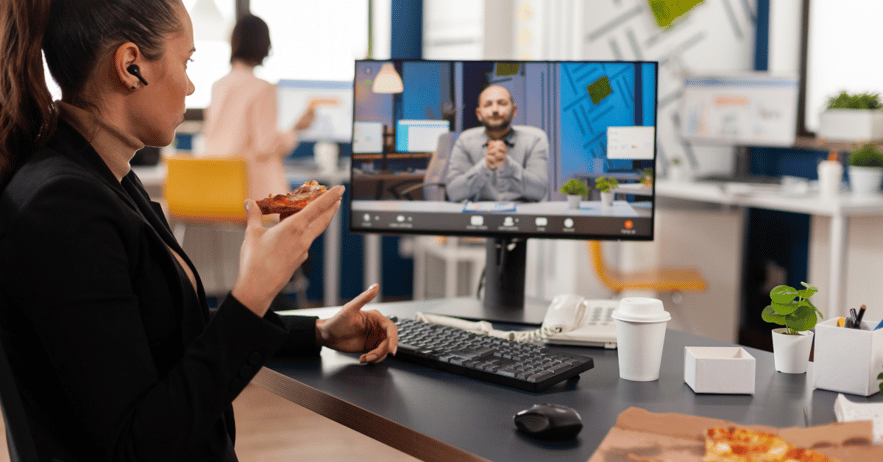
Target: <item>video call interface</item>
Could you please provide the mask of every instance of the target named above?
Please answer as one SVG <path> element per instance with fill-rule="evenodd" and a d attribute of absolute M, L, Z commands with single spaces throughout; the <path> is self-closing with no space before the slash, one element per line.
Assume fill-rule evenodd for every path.
<path fill-rule="evenodd" d="M 356 62 L 354 85 L 350 226 L 351 231 L 489 236 L 511 235 L 531 237 L 644 240 L 653 239 L 654 188 L 653 183 L 656 147 L 657 62 L 591 61 L 538 62 L 366 60 Z M 574 179 L 587 187 L 578 201 L 560 192 L 562 185 Z M 607 194 L 600 193 L 605 183 L 614 183 Z M 498 104 L 505 97 L 510 104 Z"/>

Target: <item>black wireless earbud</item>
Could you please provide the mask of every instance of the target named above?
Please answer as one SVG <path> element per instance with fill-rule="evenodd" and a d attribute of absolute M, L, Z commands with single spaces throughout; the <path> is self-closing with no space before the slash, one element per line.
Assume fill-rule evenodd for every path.
<path fill-rule="evenodd" d="M 145 86 L 149 83 L 144 79 L 140 73 L 140 70 L 138 66 L 134 64 L 131 65 L 127 67 L 127 72 L 137 77 Z"/>

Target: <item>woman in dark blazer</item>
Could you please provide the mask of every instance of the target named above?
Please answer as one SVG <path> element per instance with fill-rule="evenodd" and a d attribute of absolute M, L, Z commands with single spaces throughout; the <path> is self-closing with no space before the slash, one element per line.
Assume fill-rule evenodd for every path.
<path fill-rule="evenodd" d="M 330 320 L 278 316 L 267 307 L 305 257 L 311 241 L 325 229 L 339 205 L 343 187 L 334 188 L 304 210 L 271 228 L 263 228 L 260 211 L 252 200 L 246 202 L 248 221 L 238 281 L 211 318 L 202 285 L 193 265 L 173 237 L 158 204 L 151 201 L 127 162 L 141 146 L 170 144 L 184 111 L 184 97 L 194 91 L 185 69 L 193 49 L 192 25 L 181 0 L 52 0 L 5 1 L 0 12 L 0 48 L 7 59 L 0 81 L 0 339 L 9 357 L 41 461 L 235 461 L 232 401 L 273 353 L 316 355 L 322 345 L 348 352 L 364 352 L 361 361 L 375 363 L 396 351 L 396 326 L 376 312 L 360 310 L 377 292 L 376 286 L 357 297 Z M 52 102 L 42 76 L 41 43 L 51 72 L 63 91 L 62 101 Z"/>

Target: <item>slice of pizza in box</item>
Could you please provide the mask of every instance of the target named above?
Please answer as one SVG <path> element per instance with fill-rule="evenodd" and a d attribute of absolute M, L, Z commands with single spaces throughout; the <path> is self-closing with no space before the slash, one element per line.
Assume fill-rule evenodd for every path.
<path fill-rule="evenodd" d="M 742 425 L 724 420 L 673 413 L 656 413 L 633 407 L 620 414 L 614 427 L 609 432 L 588 462 L 663 462 L 682 462 L 781 461 L 802 460 L 818 462 L 835 461 L 843 462 L 883 460 L 883 447 L 872 444 L 872 423 L 868 421 L 846 422 L 803 428 L 779 428 L 756 425 Z"/>

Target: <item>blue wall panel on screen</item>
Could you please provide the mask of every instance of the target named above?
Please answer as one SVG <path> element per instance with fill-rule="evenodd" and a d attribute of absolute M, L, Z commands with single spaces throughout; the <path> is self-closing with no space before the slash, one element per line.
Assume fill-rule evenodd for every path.
<path fill-rule="evenodd" d="M 632 162 L 628 160 L 611 160 L 607 158 L 607 127 L 634 127 L 636 118 L 647 121 L 646 112 L 655 113 L 655 104 L 649 112 L 643 100 L 655 101 L 655 94 L 651 99 L 645 94 L 643 82 L 637 89 L 636 71 L 643 73 L 639 63 L 561 63 L 561 83 L 562 177 L 566 179 L 591 173 L 603 173 L 611 171 L 632 169 Z M 635 107 L 635 95 L 640 92 L 642 104 Z M 655 81 L 647 83 L 655 87 Z"/>

